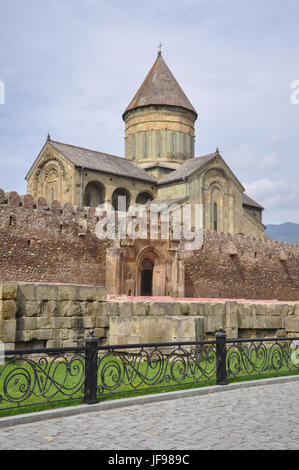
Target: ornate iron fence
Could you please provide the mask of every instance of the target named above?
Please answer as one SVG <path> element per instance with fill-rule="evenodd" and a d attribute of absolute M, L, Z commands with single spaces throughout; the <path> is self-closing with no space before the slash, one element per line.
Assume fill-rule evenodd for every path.
<path fill-rule="evenodd" d="M 270 373 L 283 372 L 287 373 L 292 372 L 299 371 L 299 343 L 298 338 L 265 338 L 263 339 L 257 339 L 243 340 L 239 339 L 226 341 L 226 369 L 228 378 L 235 378 L 239 377 L 246 378 L 254 376 L 262 376 Z"/>
<path fill-rule="evenodd" d="M 29 406 L 43 405 L 48 403 L 61 402 L 72 400 L 78 400 L 84 398 L 85 376 L 85 347 L 79 348 L 47 349 L 30 349 L 10 351 L 5 351 L 5 364 L 0 365 L 0 412 L 4 410 Z"/>
<path fill-rule="evenodd" d="M 224 332 L 217 332 L 215 340 L 203 341 L 167 343 L 153 343 L 129 345 L 101 346 L 92 330 L 83 347 L 51 349 L 30 349 L 5 352 L 5 364 L 0 365 L 0 416 L 2 410 L 77 400 L 81 400 L 88 404 L 96 403 L 105 397 L 140 392 L 156 391 L 207 384 L 223 385 L 234 379 L 239 380 L 245 378 L 294 373 L 299 373 L 299 338 L 236 339 L 228 341 Z"/>

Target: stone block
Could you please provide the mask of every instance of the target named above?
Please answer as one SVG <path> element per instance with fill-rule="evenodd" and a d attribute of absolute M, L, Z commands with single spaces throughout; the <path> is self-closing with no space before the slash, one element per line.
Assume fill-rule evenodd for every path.
<path fill-rule="evenodd" d="M 91 301 L 87 302 L 82 302 L 81 304 L 82 308 L 82 312 L 84 316 L 93 316 L 100 315 L 102 311 L 102 306 L 100 302 L 96 301 Z"/>
<path fill-rule="evenodd" d="M 297 305 L 295 305 L 294 314 L 297 316 L 299 316 L 299 304 Z"/>
<path fill-rule="evenodd" d="M 36 328 L 39 329 L 47 329 L 52 327 L 52 322 L 51 324 L 52 319 L 49 317 L 40 317 L 33 319 L 36 320 Z"/>
<path fill-rule="evenodd" d="M 141 322 L 142 318 L 138 317 L 133 317 L 129 319 L 128 318 L 129 328 L 128 336 L 139 337 L 141 334 L 142 336 L 141 325 L 142 324 Z"/>
<path fill-rule="evenodd" d="M 53 330 L 51 329 L 37 329 L 31 331 L 31 335 L 32 339 L 41 340 L 49 340 L 53 339 Z"/>
<path fill-rule="evenodd" d="M 64 329 L 70 329 L 71 327 L 71 318 L 67 317 L 62 317 L 61 320 L 61 328 Z"/>
<path fill-rule="evenodd" d="M 133 308 L 132 312 L 134 316 L 146 316 L 149 310 L 149 303 L 147 302 L 138 301 L 131 304 L 133 304 Z"/>
<path fill-rule="evenodd" d="M 133 312 L 133 302 L 129 301 L 122 301 L 120 302 L 119 303 L 119 316 L 132 316 Z"/>
<path fill-rule="evenodd" d="M 35 284 L 25 283 L 19 283 L 18 286 L 18 298 L 19 300 L 30 301 L 35 301 L 36 299 L 36 286 Z"/>
<path fill-rule="evenodd" d="M 297 333 L 299 337 L 299 318 L 285 318 L 285 329 L 288 333 L 289 332 Z"/>
<path fill-rule="evenodd" d="M 282 316 L 287 316 L 288 314 L 289 309 L 289 305 L 285 304 L 277 304 L 276 307 L 276 309 L 279 315 Z"/>
<path fill-rule="evenodd" d="M 63 329 L 63 327 L 60 331 L 60 339 L 63 340 L 67 340 L 69 337 L 69 330 L 67 329 Z"/>
<path fill-rule="evenodd" d="M 282 329 L 284 326 L 284 319 L 280 317 L 275 316 L 269 317 L 270 316 L 266 316 L 264 317 L 256 317 L 255 324 L 256 325 L 254 325 L 256 329 Z"/>
<path fill-rule="evenodd" d="M 149 313 L 150 315 L 157 316 L 170 315 L 174 315 L 174 308 L 175 304 L 174 302 L 170 302 L 152 301 L 151 303 L 150 301 Z"/>
<path fill-rule="evenodd" d="M 103 286 L 97 286 L 96 289 L 96 300 L 101 301 L 105 300 L 107 295 L 107 289 Z"/>
<path fill-rule="evenodd" d="M 127 344 L 127 337 L 124 335 L 119 335 L 117 338 L 117 343 L 115 343 L 119 345 L 126 344 Z"/>
<path fill-rule="evenodd" d="M 94 332 L 95 336 L 100 337 L 98 338 L 102 338 L 106 336 L 106 332 L 104 328 L 95 328 Z M 119 344 L 121 344 L 120 342 Z"/>
<path fill-rule="evenodd" d="M 83 317 L 83 327 L 86 328 L 95 328 L 96 326 L 96 317 L 93 317 L 89 316 L 87 317 Z"/>
<path fill-rule="evenodd" d="M 16 320 L 0 320 L 0 340 L 4 343 L 14 343 L 16 339 Z"/>
<path fill-rule="evenodd" d="M 71 319 L 71 329 L 79 329 L 83 328 L 83 318 L 81 317 L 74 317 L 72 318 Z"/>
<path fill-rule="evenodd" d="M 130 336 L 128 337 L 127 338 L 127 344 L 131 345 L 134 344 L 138 344 L 142 343 L 141 338 L 137 336 Z"/>
<path fill-rule="evenodd" d="M 213 303 L 213 308 L 212 310 L 213 314 L 217 316 L 224 315 L 226 311 L 226 307 L 225 303 L 215 303 L 214 305 Z"/>
<path fill-rule="evenodd" d="M 194 318 L 184 318 L 186 319 L 181 319 L 181 337 L 182 341 L 188 341 L 187 337 L 188 338 L 192 338 L 192 340 L 195 340 L 196 337 L 195 324 Z"/>
<path fill-rule="evenodd" d="M 33 330 L 37 328 L 37 318 L 35 317 L 22 317 L 24 318 L 19 318 L 17 321 L 17 329 L 24 330 Z"/>
<path fill-rule="evenodd" d="M 112 301 L 107 301 L 102 303 L 102 315 L 107 316 L 114 316 L 119 314 L 119 307 L 118 302 Z"/>
<path fill-rule="evenodd" d="M 50 319 L 51 321 L 51 327 L 56 330 L 61 328 L 61 318 L 59 317 L 54 317 Z"/>
<path fill-rule="evenodd" d="M 78 286 L 78 288 L 77 299 L 83 301 L 96 301 L 97 299 L 97 288 L 93 286 Z"/>
<path fill-rule="evenodd" d="M 37 285 L 36 288 L 36 298 L 37 300 L 48 301 L 57 301 L 58 299 L 58 286 L 56 285 Z"/>
<path fill-rule="evenodd" d="M 17 330 L 16 333 L 16 341 L 20 341 L 25 342 L 31 341 L 32 337 L 32 332 L 35 330 Z"/>
<path fill-rule="evenodd" d="M 96 318 L 96 327 L 107 328 L 109 327 L 109 319 L 113 317 L 105 316 L 99 316 L 97 317 Z"/>
<path fill-rule="evenodd" d="M 16 302 L 13 300 L 0 300 L 0 319 L 5 320 L 11 320 L 15 319 L 17 310 Z"/>
<path fill-rule="evenodd" d="M 72 339 L 63 340 L 63 347 L 76 347 L 78 343 L 78 341 L 72 338 Z"/>
<path fill-rule="evenodd" d="M 58 288 L 58 300 L 61 301 L 73 301 L 77 300 L 77 298 L 78 286 L 72 285 L 59 285 Z"/>
<path fill-rule="evenodd" d="M 56 301 L 48 301 L 43 303 L 43 315 L 47 317 L 53 317 L 58 316 L 58 302 Z"/>
<path fill-rule="evenodd" d="M 18 284 L 14 282 L 2 282 L 4 283 L 0 283 L 0 299 L 5 300 L 14 300 L 17 298 L 18 288 Z"/>
<path fill-rule="evenodd" d="M 47 341 L 47 348 L 59 348 L 63 347 L 63 343 L 62 339 L 55 338 L 55 339 Z"/>
<path fill-rule="evenodd" d="M 30 301 L 26 302 L 22 302 L 21 307 L 19 303 L 19 313 L 22 313 L 26 316 L 31 317 L 42 315 L 42 311 L 43 303 L 42 301 Z"/>
<path fill-rule="evenodd" d="M 190 316 L 197 316 L 198 314 L 198 303 L 196 302 L 190 302 L 189 305 L 189 310 Z"/>
<path fill-rule="evenodd" d="M 123 317 L 110 317 L 109 328 L 110 332 L 112 336 L 124 335 L 128 336 L 130 333 L 130 323 L 129 318 Z"/>

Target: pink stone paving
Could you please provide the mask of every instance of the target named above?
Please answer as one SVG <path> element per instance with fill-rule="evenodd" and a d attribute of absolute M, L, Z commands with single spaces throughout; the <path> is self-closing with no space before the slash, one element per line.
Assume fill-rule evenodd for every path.
<path fill-rule="evenodd" d="M 220 298 L 177 298 L 166 296 L 125 296 L 107 295 L 107 299 L 123 300 L 127 300 L 158 301 L 178 301 L 191 302 L 189 301 L 206 302 L 210 301 L 213 302 L 226 302 L 230 301 L 231 302 L 250 303 L 254 302 L 263 303 L 279 303 L 283 302 L 276 299 L 267 300 L 255 299 L 242 299 Z"/>

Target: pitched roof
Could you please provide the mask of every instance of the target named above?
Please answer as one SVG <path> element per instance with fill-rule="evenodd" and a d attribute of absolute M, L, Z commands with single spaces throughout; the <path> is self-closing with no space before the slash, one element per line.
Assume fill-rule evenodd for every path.
<path fill-rule="evenodd" d="M 123 117 L 128 111 L 138 107 L 153 105 L 166 105 L 182 107 L 191 111 L 197 115 L 196 111 L 183 91 L 162 57 L 160 52 L 156 60 L 144 81 L 131 102 L 123 113 Z"/>
<path fill-rule="evenodd" d="M 265 208 L 247 195 L 248 194 L 243 193 L 242 197 L 243 201 L 242 201 L 244 206 L 245 205 L 261 209 L 263 210 Z"/>
<path fill-rule="evenodd" d="M 61 153 L 77 167 L 81 167 L 102 172 L 146 181 L 156 183 L 156 179 L 141 168 L 136 164 L 124 158 L 96 151 L 50 140 L 48 143 Z"/>
<path fill-rule="evenodd" d="M 157 184 L 159 185 L 185 179 L 185 178 L 190 176 L 203 166 L 208 162 L 217 156 L 216 152 L 211 154 L 189 160 L 177 169 L 168 174 L 161 179 Z"/>

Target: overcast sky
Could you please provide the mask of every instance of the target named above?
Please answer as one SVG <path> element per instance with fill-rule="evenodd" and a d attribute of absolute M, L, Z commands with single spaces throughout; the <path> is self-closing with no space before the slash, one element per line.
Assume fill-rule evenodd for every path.
<path fill-rule="evenodd" d="M 213 152 L 218 146 L 223 157 L 245 187 L 248 194 L 265 206 L 264 223 L 299 222 L 299 105 L 291 104 L 291 83 L 299 78 L 299 0 L 146 0 L 0 0 L 0 80 L 5 83 L 6 97 L 5 104 L 0 106 L 0 186 L 6 191 L 15 190 L 22 194 L 26 193 L 25 175 L 40 151 L 49 131 L 52 139 L 122 156 L 124 152 L 124 127 L 122 113 L 141 84 L 156 58 L 160 39 L 163 44 L 162 55 L 199 115 L 196 126 L 196 157 Z"/>

